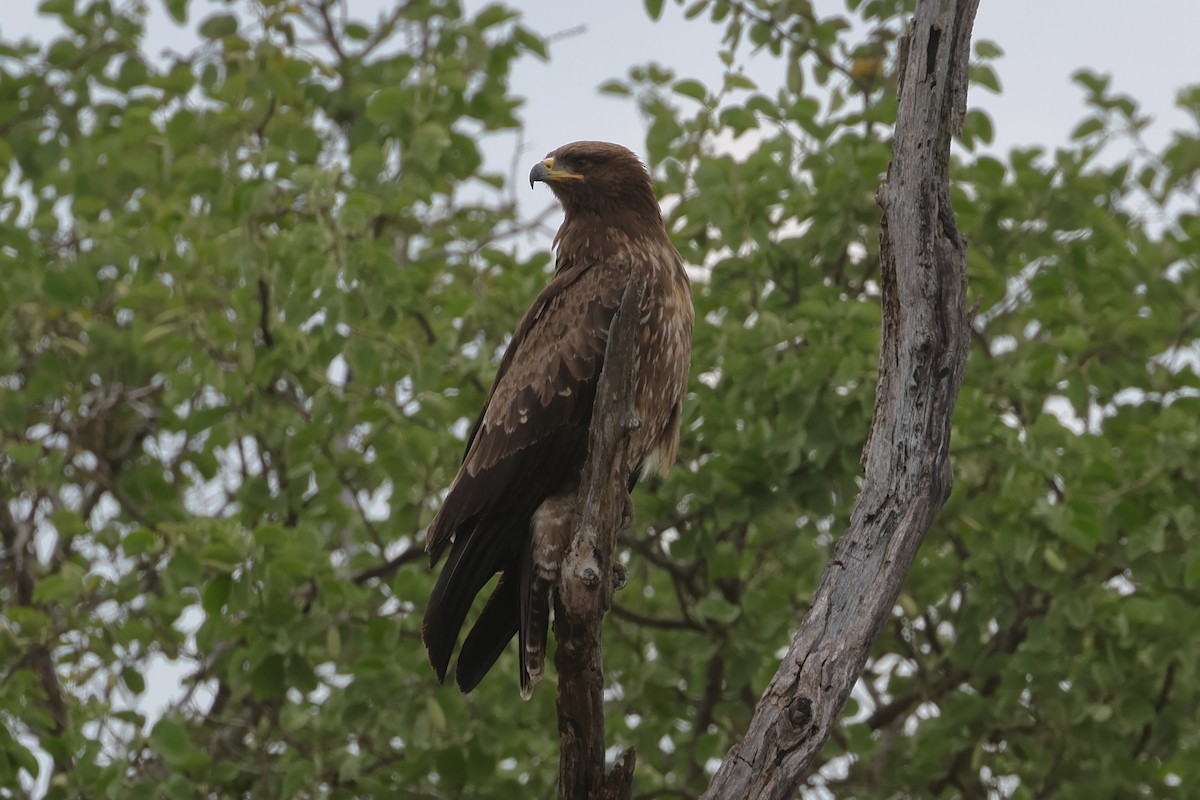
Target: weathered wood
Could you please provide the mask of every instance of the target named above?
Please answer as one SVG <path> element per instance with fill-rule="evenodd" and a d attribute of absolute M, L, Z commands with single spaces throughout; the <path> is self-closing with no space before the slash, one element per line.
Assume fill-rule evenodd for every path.
<path fill-rule="evenodd" d="M 952 476 L 948 456 L 952 414 L 965 369 L 972 313 L 966 311 L 965 240 L 958 231 L 949 198 L 949 154 L 951 139 L 965 114 L 970 40 L 978 0 L 922 0 L 901 52 L 899 103 L 891 166 L 877 197 L 884 213 L 881 235 L 883 330 L 874 418 L 863 456 L 865 483 L 847 529 L 822 575 L 809 610 L 777 672 L 759 702 L 745 738 L 727 754 L 704 798 L 792 798 L 829 736 L 888 616 L 922 539 L 949 494 Z"/>
<path fill-rule="evenodd" d="M 603 370 L 600 376 L 589 435 L 588 456 L 581 475 L 581 505 L 575 511 L 574 536 L 561 568 L 555 599 L 555 663 L 558 675 L 557 709 L 560 738 L 559 799 L 564 800 L 626 800 L 630 797 L 635 754 L 631 747 L 616 764 L 611 775 L 605 775 L 605 754 L 601 630 L 603 618 L 612 604 L 615 544 L 627 506 L 625 478 L 629 471 L 627 452 L 630 432 L 640 425 L 633 401 L 635 353 L 644 280 L 636 275 L 624 292 L 620 307 L 610 326 Z"/>

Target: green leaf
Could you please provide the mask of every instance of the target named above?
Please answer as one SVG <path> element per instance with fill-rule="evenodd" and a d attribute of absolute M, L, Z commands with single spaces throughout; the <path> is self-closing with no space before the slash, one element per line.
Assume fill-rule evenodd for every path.
<path fill-rule="evenodd" d="M 403 110 L 410 101 L 407 90 L 402 87 L 388 87 L 379 90 L 372 95 L 366 106 L 366 117 L 377 124 L 396 123 Z"/>
<path fill-rule="evenodd" d="M 732 107 L 723 109 L 720 115 L 721 126 L 732 129 L 735 135 L 740 135 L 746 131 L 758 127 L 758 123 L 753 113 L 743 107 Z"/>
<path fill-rule="evenodd" d="M 977 57 L 984 59 L 994 59 L 1002 57 L 1005 51 L 994 41 L 983 39 L 979 39 L 974 42 L 974 49 Z"/>
<path fill-rule="evenodd" d="M 698 81 L 694 80 L 681 80 L 674 83 L 673 90 L 677 93 L 695 99 L 703 103 L 707 100 L 708 93 L 706 87 Z"/>
<path fill-rule="evenodd" d="M 799 95 L 803 92 L 804 86 L 804 73 L 799 59 L 794 59 L 789 62 L 786 71 L 786 76 L 785 81 L 787 90 L 795 95 Z"/>
<path fill-rule="evenodd" d="M 117 78 L 117 87 L 125 91 L 145 83 L 149 74 L 147 67 L 140 59 L 128 58 L 121 65 Z"/>
<path fill-rule="evenodd" d="M 1079 140 L 1084 139 L 1096 133 L 1102 132 L 1105 127 L 1105 123 L 1103 119 L 1096 117 L 1091 117 L 1084 120 L 1075 127 L 1070 135 L 1071 140 Z"/>
<path fill-rule="evenodd" d="M 447 783 L 454 788 L 464 786 L 468 780 L 466 757 L 464 750 L 459 748 L 448 748 L 437 754 L 434 762 L 439 774 L 447 776 Z"/>
<path fill-rule="evenodd" d="M 35 780 L 40 776 L 40 766 L 36 756 L 27 748 L 19 742 L 10 738 L 4 750 L 0 752 L 0 756 L 5 756 L 13 762 L 14 771 L 22 770 L 27 773 L 29 777 Z"/>
<path fill-rule="evenodd" d="M 475 26 L 480 30 L 485 30 L 513 19 L 520 15 L 511 9 L 499 4 L 493 4 L 485 7 L 475 16 L 474 21 Z"/>
<path fill-rule="evenodd" d="M 254 695 L 261 699 L 269 699 L 277 697 L 283 694 L 287 687 L 285 680 L 285 667 L 284 658 L 278 654 L 270 654 L 250 674 L 250 686 Z"/>
<path fill-rule="evenodd" d="M 170 800 L 193 800 L 197 795 L 197 788 L 193 782 L 183 775 L 176 774 L 168 777 L 163 787 L 166 795 Z"/>
<path fill-rule="evenodd" d="M 127 557 L 134 558 L 157 550 L 158 538 L 154 532 L 146 528 L 138 528 L 122 536 L 121 549 Z"/>
<path fill-rule="evenodd" d="M 129 790 L 128 796 L 129 800 L 155 800 L 159 795 L 160 782 L 156 781 L 144 781 L 134 784 Z"/>
<path fill-rule="evenodd" d="M 1193 589 L 1200 584 L 1200 551 L 1196 551 L 1190 558 L 1185 569 L 1184 576 L 1184 585 L 1189 589 Z"/>
<path fill-rule="evenodd" d="M 177 24 L 182 25 L 186 24 L 187 20 L 187 9 L 189 0 L 166 0 L 166 7 L 171 17 Z"/>
<path fill-rule="evenodd" d="M 200 562 L 205 566 L 211 569 L 223 571 L 230 571 L 241 563 L 242 556 L 229 542 L 218 541 L 207 545 L 199 555 Z"/>
<path fill-rule="evenodd" d="M 287 659 L 286 674 L 288 684 L 303 693 L 307 694 L 317 689 L 320 683 L 315 673 L 306 659 L 301 656 L 294 654 Z"/>
<path fill-rule="evenodd" d="M 742 72 L 730 72 L 725 75 L 725 84 L 728 89 L 736 89 L 753 90 L 758 88 L 756 83 Z"/>
<path fill-rule="evenodd" d="M 426 699 L 426 713 L 429 715 L 434 731 L 440 734 L 447 730 L 447 718 L 444 710 L 434 697 L 431 696 Z"/>
<path fill-rule="evenodd" d="M 342 649 L 341 636 L 337 626 L 330 626 L 326 632 L 326 650 L 329 656 L 335 660 L 341 657 Z"/>
<path fill-rule="evenodd" d="M 206 39 L 217 39 L 231 36 L 238 31 L 238 22 L 235 15 L 219 13 L 208 16 L 198 27 L 199 34 Z"/>
<path fill-rule="evenodd" d="M 313 782 L 313 764 L 308 761 L 301 760 L 289 766 L 283 777 L 281 793 L 281 797 L 302 797 L 303 793 Z"/>
<path fill-rule="evenodd" d="M 709 619 L 724 624 L 733 623 L 741 614 L 741 607 L 731 603 L 721 598 L 711 596 L 703 598 L 695 604 L 695 612 L 705 619 Z"/>
<path fill-rule="evenodd" d="M 645 0 L 645 4 L 646 10 L 650 18 L 657 21 L 661 16 L 664 4 L 664 0 Z"/>
<path fill-rule="evenodd" d="M 513 30 L 512 35 L 515 42 L 519 44 L 528 51 L 534 54 L 544 61 L 548 55 L 545 42 L 541 37 L 522 26 L 518 25 Z"/>
<path fill-rule="evenodd" d="M 206 583 L 202 596 L 202 608 L 209 615 L 219 615 L 229 598 L 233 582 L 232 576 L 228 574 L 222 574 L 211 579 Z"/>
<path fill-rule="evenodd" d="M 1056 551 L 1048 545 L 1043 550 L 1043 556 L 1048 566 L 1056 572 L 1061 573 L 1065 572 L 1068 565 Z"/>
<path fill-rule="evenodd" d="M 121 680 L 128 690 L 136 695 L 142 694 L 145 690 L 145 682 L 141 672 L 133 668 L 126 668 L 121 671 Z"/>
<path fill-rule="evenodd" d="M 86 288 L 84 283 L 63 272 L 55 271 L 50 271 L 43 276 L 42 287 L 48 298 L 63 307 L 74 307 L 79 306 L 85 296 Z"/>
<path fill-rule="evenodd" d="M 43 0 L 37 7 L 38 13 L 46 15 L 55 15 L 59 16 L 68 15 L 73 15 L 75 11 L 75 0 Z"/>
<path fill-rule="evenodd" d="M 1002 92 L 1001 85 L 998 77 L 995 71 L 990 66 L 982 64 L 972 64 L 968 69 L 971 82 L 983 87 L 997 94 Z"/>
<path fill-rule="evenodd" d="M 603 83 L 598 87 L 598 91 L 605 94 L 609 94 L 621 96 L 629 96 L 631 91 L 628 85 L 621 81 L 615 80 L 610 80 Z"/>
<path fill-rule="evenodd" d="M 168 765 L 179 767 L 187 762 L 193 751 L 193 747 L 189 736 L 185 728 L 177 722 L 169 718 L 163 717 L 153 728 L 149 738 L 151 744 Z"/>
<path fill-rule="evenodd" d="M 65 568 L 58 573 L 47 576 L 38 581 L 34 587 L 32 597 L 34 603 L 59 604 L 70 604 L 79 596 L 82 590 L 82 577 L 77 570 L 69 570 Z"/>
<path fill-rule="evenodd" d="M 1111 76 L 1100 74 L 1088 69 L 1079 69 L 1071 75 L 1072 79 L 1095 95 L 1101 95 L 1106 93 L 1111 82 Z"/>

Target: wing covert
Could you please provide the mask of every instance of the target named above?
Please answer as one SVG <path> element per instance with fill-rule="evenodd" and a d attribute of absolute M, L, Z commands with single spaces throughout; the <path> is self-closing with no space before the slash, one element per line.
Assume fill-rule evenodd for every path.
<path fill-rule="evenodd" d="M 475 515 L 501 505 L 523 506 L 536 495 L 538 500 L 582 465 L 586 456 L 587 432 L 610 323 L 620 302 L 625 270 L 598 264 L 589 269 L 574 268 L 560 273 L 542 292 L 518 326 L 504 354 L 487 399 L 468 440 L 464 461 L 441 510 L 430 527 L 428 549 L 437 557 L 454 531 Z"/>

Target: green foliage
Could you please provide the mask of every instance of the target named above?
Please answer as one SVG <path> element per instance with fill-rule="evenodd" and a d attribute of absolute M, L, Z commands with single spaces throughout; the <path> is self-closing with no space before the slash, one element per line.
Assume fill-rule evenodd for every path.
<path fill-rule="evenodd" d="M 543 42 L 500 5 L 467 17 L 453 0 L 403 3 L 378 22 L 322 16 L 313 5 L 265 2 L 254 17 L 168 0 L 167 12 L 205 37 L 194 55 L 152 58 L 136 8 L 53 0 L 40 8 L 62 18 L 63 34 L 38 46 L 0 41 L 0 431 L 0 605 L 0 787 L 42 775 L 52 797 L 544 797 L 552 794 L 557 753 L 552 676 L 527 705 L 518 699 L 512 653 L 471 696 L 435 686 L 418 639 L 419 616 L 432 581 L 418 557 L 383 571 L 387 558 L 413 551 L 460 459 L 464 429 L 480 405 L 505 335 L 546 279 L 548 254 L 517 251 L 512 199 L 501 177 L 483 173 L 478 138 L 519 124 L 507 77 L 516 58 L 545 55 Z M 968 240 L 971 289 L 982 305 L 953 439 L 955 490 L 924 546 L 852 705 L 810 782 L 840 797 L 1181 796 L 1200 781 L 1197 497 L 1200 493 L 1200 399 L 1194 351 L 1200 325 L 1200 87 L 1178 95 L 1197 125 L 1157 150 L 1141 141 L 1147 118 L 1101 75 L 1077 74 L 1091 111 L 1062 149 L 979 154 L 1001 121 L 970 111 L 953 168 L 955 209 Z M 876 190 L 889 161 L 895 81 L 856 73 L 858 60 L 893 49 L 911 2 L 848 1 L 848 18 L 819 16 L 805 0 L 698 0 L 684 14 L 724 28 L 726 77 L 717 87 L 649 65 L 602 87 L 639 102 L 648 122 L 646 145 L 677 246 L 695 268 L 698 323 L 679 467 L 637 492 L 638 525 L 624 540 L 630 571 L 606 640 L 611 744 L 638 746 L 637 793 L 694 796 L 745 726 L 853 505 L 872 410 L 879 328 Z M 781 89 L 759 89 L 736 69 L 751 48 L 778 55 Z M 971 79 L 994 92 L 999 45 L 979 41 Z M 187 666 L 181 687 L 163 676 L 163 658 Z"/>
<path fill-rule="evenodd" d="M 498 6 L 464 18 L 456 2 L 409 3 L 359 36 L 333 28 L 308 5 L 269 3 L 254 21 L 222 13 L 198 22 L 207 44 L 186 59 L 155 61 L 141 49 L 144 20 L 129 6 L 46 4 L 63 19 L 64 34 L 40 47 L 8 44 L 1 95 L 6 196 L 0 208 L 3 342 L 0 346 L 4 560 L 2 653 L 0 786 L 38 773 L 30 746 L 34 741 L 54 759 L 51 797 L 224 796 L 393 796 L 397 786 L 437 795 L 454 784 L 439 759 L 465 757 L 474 770 L 495 770 L 507 743 L 478 736 L 488 718 L 520 716 L 515 692 L 496 710 L 468 717 L 464 700 L 433 691 L 410 611 L 427 596 L 431 580 L 418 566 L 370 581 L 348 579 L 409 545 L 431 516 L 431 500 L 452 475 L 462 436 L 450 429 L 475 412 L 514 314 L 544 280 L 547 256 L 518 257 L 497 249 L 516 228 L 509 195 L 486 187 L 477 141 L 483 132 L 514 127 L 517 100 L 506 92 L 510 64 L 541 44 Z M 151 665 L 165 656 L 188 666 L 177 691 Z M 296 47 L 316 34 L 326 45 Z"/>

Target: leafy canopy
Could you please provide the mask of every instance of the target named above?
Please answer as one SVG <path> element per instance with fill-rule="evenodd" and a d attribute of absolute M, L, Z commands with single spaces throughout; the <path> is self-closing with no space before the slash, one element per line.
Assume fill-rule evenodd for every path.
<path fill-rule="evenodd" d="M 435 687 L 416 633 L 432 578 L 416 555 L 511 326 L 545 282 L 550 256 L 517 248 L 512 186 L 483 167 L 479 139 L 521 125 L 508 81 L 517 58 L 545 57 L 545 43 L 500 5 L 468 14 L 453 0 L 399 3 L 379 20 L 356 20 L 340 2 L 211 7 L 167 0 L 169 14 L 204 38 L 194 53 L 156 57 L 138 4 L 47 0 L 63 32 L 43 44 L 0 41 L 0 493 L 0 787 L 41 782 L 50 797 L 543 797 L 552 794 L 557 757 L 552 683 L 521 704 L 511 652 L 472 696 Z M 1178 95 L 1196 125 L 1157 150 L 1144 145 L 1145 115 L 1098 74 L 1078 73 L 1090 110 L 1071 141 L 1056 149 L 983 153 L 998 121 L 970 110 L 955 157 L 953 193 L 981 311 L 953 439 L 956 490 L 929 536 L 847 714 L 810 784 L 842 797 L 1182 795 L 1200 781 L 1197 497 L 1200 493 L 1200 407 L 1195 350 L 1200 324 L 1200 86 Z M 638 523 L 625 542 L 631 574 L 607 633 L 611 742 L 638 747 L 637 793 L 694 796 L 743 729 L 851 509 L 873 400 L 879 329 L 876 189 L 889 161 L 895 85 L 879 56 L 893 51 L 908 9 L 899 0 L 848 0 L 845 15 L 819 16 L 805 0 L 696 0 L 684 13 L 724 31 L 725 80 L 717 87 L 649 65 L 602 87 L 637 102 L 648 120 L 647 148 L 678 248 L 697 269 L 694 367 L 679 468 L 637 492 Z M 779 89 L 760 89 L 736 68 L 752 49 L 778 57 Z M 996 89 L 997 44 L 977 42 L 973 90 Z M 742 135 L 736 157 L 716 144 Z"/>

